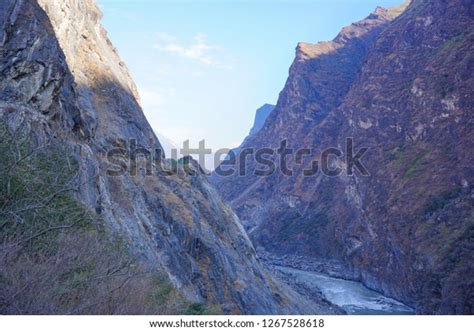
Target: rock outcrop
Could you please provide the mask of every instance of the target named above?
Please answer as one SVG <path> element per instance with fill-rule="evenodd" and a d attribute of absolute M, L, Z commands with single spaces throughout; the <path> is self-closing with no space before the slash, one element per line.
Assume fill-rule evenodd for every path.
<path fill-rule="evenodd" d="M 291 254 L 325 260 L 335 260 L 349 268 L 343 275 L 360 280 L 370 287 L 402 301 L 415 308 L 420 313 L 473 314 L 474 269 L 471 259 L 474 252 L 473 137 L 473 100 L 474 8 L 472 2 L 463 0 L 443 1 L 414 0 L 400 16 L 393 18 L 402 11 L 378 9 L 366 19 L 343 29 L 335 40 L 314 45 L 300 44 L 285 87 L 274 110 L 259 133 L 242 147 L 277 147 L 285 138 L 290 148 L 313 148 L 313 155 L 299 162 L 289 160 L 288 167 L 293 170 L 293 175 L 283 175 L 280 169 L 272 176 L 258 177 L 252 174 L 257 167 L 254 161 L 247 162 L 246 176 L 218 178 L 216 187 L 237 211 L 255 244 L 276 255 Z M 370 175 L 355 174 L 351 176 L 345 171 L 339 176 L 325 176 L 320 172 L 313 176 L 305 176 L 303 172 L 327 148 L 334 147 L 345 151 L 347 137 L 353 137 L 355 150 L 369 148 L 362 160 Z M 346 160 L 335 158 L 329 165 L 346 169 Z"/>
<path fill-rule="evenodd" d="M 23 122 L 38 139 L 55 139 L 73 148 L 80 165 L 81 186 L 77 198 L 97 214 L 149 264 L 165 271 L 188 299 L 220 305 L 226 313 L 257 313 L 310 312 L 319 307 L 305 309 L 303 304 L 296 304 L 291 292 L 284 293 L 257 260 L 253 247 L 234 212 L 225 204 L 204 177 L 192 175 L 198 167 L 191 159 L 184 160 L 188 167 L 171 176 L 156 176 L 165 161 L 159 156 L 161 147 L 139 106 L 137 90 L 127 70 L 100 24 L 101 13 L 93 0 L 56 1 L 52 0 L 2 0 L 0 6 L 0 116 L 11 125 Z M 128 170 L 135 169 L 137 174 L 127 171 L 118 176 L 109 175 L 110 163 L 106 153 L 113 149 L 119 150 L 119 157 Z M 140 160 L 148 155 L 144 148 L 159 155 L 152 162 L 128 162 L 133 157 L 133 144 L 139 147 Z"/>
<path fill-rule="evenodd" d="M 276 107 L 270 114 L 263 127 L 257 134 L 248 137 L 241 147 L 257 149 L 264 148 L 278 149 L 281 141 L 287 140 L 291 147 L 314 147 L 313 143 L 304 146 L 305 139 L 310 131 L 325 120 L 329 113 L 342 104 L 345 96 L 348 92 L 377 37 L 390 22 L 391 16 L 387 10 L 379 8 L 373 14 L 363 20 L 343 29 L 333 41 L 315 44 L 299 43 L 296 49 L 296 57 L 289 71 L 289 77 L 281 93 Z M 295 181 L 306 181 L 303 177 L 296 174 L 291 179 L 277 171 L 274 175 L 256 178 L 252 175 L 256 167 L 255 160 L 250 157 L 245 166 L 245 177 L 236 172 L 233 176 L 220 178 L 214 174 L 211 178 L 224 198 L 229 201 L 238 213 L 247 229 L 251 232 L 259 223 L 267 218 L 267 214 L 273 214 L 277 208 L 276 205 L 288 206 L 290 197 L 286 194 L 280 196 L 274 193 L 287 183 L 291 187 Z M 314 185 L 313 179 L 307 181 L 307 185 Z M 275 200 L 266 200 L 271 195 L 275 195 Z M 236 169 L 244 167 L 244 165 L 237 164 Z M 288 166 L 295 167 L 294 163 Z M 309 190 L 306 194 L 312 194 Z"/>

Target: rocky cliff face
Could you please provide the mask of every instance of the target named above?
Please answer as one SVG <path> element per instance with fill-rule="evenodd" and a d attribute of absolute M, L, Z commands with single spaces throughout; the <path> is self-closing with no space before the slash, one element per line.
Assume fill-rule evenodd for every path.
<path fill-rule="evenodd" d="M 289 77 L 274 110 L 270 114 L 263 128 L 255 135 L 248 137 L 240 148 L 270 148 L 277 149 L 282 141 L 286 139 L 293 148 L 302 146 L 309 132 L 317 125 L 324 121 L 328 114 L 341 104 L 350 87 L 356 78 L 369 50 L 373 45 L 377 37 L 391 20 L 390 12 L 379 7 L 373 14 L 363 20 L 343 29 L 333 41 L 315 44 L 299 43 L 296 52 L 296 57 L 290 69 Z M 292 186 L 294 181 L 304 181 L 304 177 L 295 175 L 292 179 L 282 175 L 277 171 L 273 176 L 257 178 L 251 175 L 257 166 L 250 160 L 245 165 L 247 177 L 238 175 L 222 178 L 214 175 L 211 179 L 225 199 L 232 202 L 247 229 L 251 232 L 253 228 L 266 218 L 266 213 L 273 213 L 277 209 L 273 202 L 287 207 L 292 196 L 275 194 L 275 191 L 283 187 L 285 182 Z M 270 195 L 276 198 L 271 201 L 266 201 Z M 314 185 L 311 178 L 307 185 Z M 245 166 L 237 164 L 236 169 Z M 313 147 L 312 143 L 307 147 Z"/>
<path fill-rule="evenodd" d="M 220 305 L 225 312 L 240 313 L 269 313 L 306 311 L 298 304 L 292 306 L 291 294 L 283 294 L 256 258 L 254 250 L 237 217 L 228 206 L 224 204 L 204 177 L 189 175 L 192 169 L 196 170 L 197 166 L 192 160 L 188 160 L 190 168 L 171 176 L 157 176 L 155 172 L 164 161 L 158 157 L 153 162 L 153 175 L 147 174 L 147 166 L 139 161 L 136 165 L 137 174 L 125 173 L 119 176 L 108 176 L 107 152 L 118 147 L 123 162 L 129 158 L 130 139 L 134 139 L 138 145 L 152 151 L 161 150 L 160 144 L 139 107 L 137 90 L 127 70 L 100 24 L 101 14 L 93 0 L 56 1 L 50 0 L 5 0 L 0 3 L 0 115 L 10 126 L 23 122 L 38 140 L 54 139 L 74 148 L 80 167 L 81 184 L 78 199 L 102 217 L 118 236 L 126 239 L 132 249 L 141 254 L 147 263 L 165 271 L 173 281 L 189 299 Z"/>
<path fill-rule="evenodd" d="M 423 313 L 473 313 L 474 272 L 470 257 L 473 253 L 474 208 L 472 158 L 473 144 L 472 85 L 474 10 L 472 2 L 460 0 L 446 2 L 414 0 L 402 14 L 391 21 L 394 11 L 379 9 L 366 19 L 347 28 L 332 42 L 314 45 L 300 44 L 288 80 L 275 109 L 260 133 L 243 147 L 276 147 L 281 139 L 287 139 L 290 147 L 316 149 L 311 157 L 299 163 L 289 161 L 293 176 L 284 176 L 280 172 L 268 177 L 256 177 L 251 174 L 258 165 L 248 161 L 246 177 L 219 178 L 218 189 L 238 212 L 256 244 L 277 255 L 293 254 L 326 260 L 333 259 L 346 266 L 343 276 L 359 279 L 369 286 L 401 300 Z M 363 159 L 370 176 L 340 174 L 336 178 L 322 175 L 304 176 L 303 171 L 325 148 L 334 147 L 344 150 L 346 137 L 353 137 L 355 148 L 365 147 L 369 149 Z M 345 159 L 333 160 L 329 165 L 345 167 Z"/>

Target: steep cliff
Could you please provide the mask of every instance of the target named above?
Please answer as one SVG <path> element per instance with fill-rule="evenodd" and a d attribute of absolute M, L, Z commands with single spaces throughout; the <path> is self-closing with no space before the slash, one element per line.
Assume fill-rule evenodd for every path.
<path fill-rule="evenodd" d="M 396 12 L 379 9 L 365 20 L 343 30 L 333 42 L 312 45 L 300 44 L 288 80 L 275 109 L 260 133 L 243 147 L 276 147 L 282 139 L 287 139 L 289 147 L 314 149 L 313 156 L 299 163 L 288 161 L 295 173 L 285 176 L 279 171 L 272 176 L 258 177 L 252 174 L 257 165 L 249 160 L 246 175 L 219 179 L 217 187 L 238 213 L 256 245 L 280 256 L 290 254 L 337 261 L 347 268 L 340 275 L 361 280 L 369 286 L 401 300 L 423 313 L 473 313 L 474 272 L 472 263 L 474 218 L 472 156 L 473 146 L 473 54 L 474 10 L 472 1 L 432 1 L 414 0 L 402 14 L 390 23 L 387 17 Z M 353 137 L 355 149 L 369 148 L 362 160 L 370 174 L 363 177 L 360 173 L 350 176 L 344 171 L 340 176 L 304 176 L 303 171 L 314 160 L 320 160 L 321 152 L 332 146 L 344 151 L 347 137 Z M 346 159 L 333 159 L 329 166 L 346 169 Z M 371 35 L 365 31 L 367 22 L 376 23 Z"/>
<path fill-rule="evenodd" d="M 5 0 L 0 3 L 0 112 L 2 119 L 12 126 L 23 123 L 37 141 L 54 139 L 60 144 L 71 147 L 79 164 L 80 186 L 77 198 L 104 220 L 117 235 L 127 241 L 131 249 L 140 254 L 146 263 L 166 272 L 177 287 L 191 300 L 220 305 L 225 312 L 240 313 L 266 313 L 312 311 L 294 303 L 291 292 L 283 293 L 257 260 L 254 250 L 237 217 L 229 207 L 224 204 L 205 178 L 191 174 L 198 166 L 191 160 L 184 160 L 190 167 L 172 175 L 157 175 L 164 162 L 159 156 L 152 161 L 152 176 L 148 172 L 150 163 L 129 162 L 135 141 L 142 157 L 148 155 L 142 148 L 155 152 L 162 148 L 139 107 L 137 90 L 127 70 L 100 24 L 101 13 L 93 0 L 58 1 L 50 0 Z M 119 150 L 119 158 L 128 170 L 136 169 L 136 175 L 129 171 L 114 176 L 107 172 L 111 167 L 106 154 L 114 148 Z"/>
<path fill-rule="evenodd" d="M 289 71 L 289 77 L 280 95 L 275 109 L 271 112 L 262 129 L 256 134 L 247 138 L 240 148 L 270 148 L 277 149 L 282 141 L 286 139 L 292 148 L 302 147 L 311 147 L 315 144 L 303 145 L 305 138 L 314 127 L 324 121 L 328 114 L 340 105 L 356 77 L 369 51 L 378 36 L 391 20 L 391 15 L 386 9 L 378 8 L 375 12 L 365 19 L 343 29 L 333 41 L 314 44 L 300 43 L 296 49 L 296 57 Z M 265 213 L 275 213 L 276 205 L 288 206 L 290 197 L 286 194 L 280 195 L 274 193 L 288 183 L 291 187 L 295 181 L 305 181 L 304 177 L 295 175 L 291 178 L 284 176 L 278 171 L 271 176 L 259 177 L 251 176 L 256 168 L 255 159 L 249 158 L 245 165 L 241 165 L 237 157 L 236 169 L 245 167 L 245 177 L 236 173 L 232 176 L 221 178 L 213 174 L 211 179 L 225 199 L 231 202 L 241 218 L 245 227 L 251 231 L 262 220 L 266 219 Z M 313 179 L 306 181 L 309 185 L 313 185 Z M 266 200 L 270 196 L 275 197 L 270 201 Z"/>

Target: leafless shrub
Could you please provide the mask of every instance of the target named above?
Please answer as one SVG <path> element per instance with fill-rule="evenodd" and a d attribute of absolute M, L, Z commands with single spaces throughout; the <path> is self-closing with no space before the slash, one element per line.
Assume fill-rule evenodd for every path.
<path fill-rule="evenodd" d="M 33 145 L 30 137 L 20 130 L 10 130 L 4 123 L 0 124 L 0 314 L 179 314 L 188 311 L 189 303 L 185 301 L 168 279 L 157 271 L 145 268 L 118 237 L 110 233 L 98 217 L 83 206 L 72 195 L 79 187 L 76 163 L 72 154 L 60 144 L 50 141 L 46 143 Z"/>

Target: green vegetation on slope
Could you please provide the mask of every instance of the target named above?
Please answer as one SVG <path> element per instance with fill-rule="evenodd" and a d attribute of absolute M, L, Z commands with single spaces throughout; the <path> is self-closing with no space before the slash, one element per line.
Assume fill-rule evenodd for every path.
<path fill-rule="evenodd" d="M 218 313 L 208 309 L 205 304 L 188 303 L 167 278 L 158 271 L 145 268 L 127 248 L 126 244 L 109 231 L 95 214 L 90 212 L 73 197 L 81 184 L 77 176 L 78 165 L 67 148 L 51 142 L 32 144 L 32 139 L 20 130 L 9 130 L 3 122 L 0 126 L 0 314 L 195 314 Z"/>

